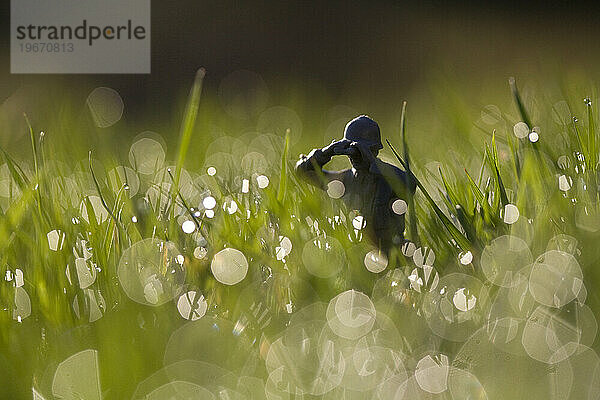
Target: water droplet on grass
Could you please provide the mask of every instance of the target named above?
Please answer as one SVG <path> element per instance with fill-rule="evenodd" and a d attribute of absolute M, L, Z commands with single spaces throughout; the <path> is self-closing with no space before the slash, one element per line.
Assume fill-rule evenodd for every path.
<path fill-rule="evenodd" d="M 84 258 L 75 258 L 75 268 L 77 275 L 80 288 L 84 289 L 90 286 L 95 282 L 96 278 L 96 266 L 91 261 Z"/>
<path fill-rule="evenodd" d="M 337 180 L 333 180 L 327 184 L 327 193 L 329 197 L 336 199 L 340 198 L 344 195 L 345 191 L 345 187 L 343 183 L 341 181 Z"/>
<path fill-rule="evenodd" d="M 484 323 L 487 310 L 488 295 L 487 288 L 476 278 L 469 275 L 457 273 L 451 273 L 439 279 L 438 288 L 427 293 L 423 300 L 422 311 L 429 326 L 436 335 L 452 341 L 464 341 L 477 329 Z"/>
<path fill-rule="evenodd" d="M 14 307 L 12 315 L 13 320 L 17 320 L 20 322 L 31 315 L 31 301 L 29 296 L 26 290 L 22 287 L 16 287 L 14 297 Z"/>
<path fill-rule="evenodd" d="M 55 251 L 63 250 L 62 249 L 65 238 L 65 233 L 59 230 L 53 230 L 49 232 L 48 231 L 47 238 L 50 250 Z"/>
<path fill-rule="evenodd" d="M 231 248 L 225 248 L 214 255 L 211 265 L 211 270 L 216 280 L 227 285 L 234 285 L 242 281 L 246 277 L 248 270 L 248 262 L 244 254 L 239 250 Z"/>
<path fill-rule="evenodd" d="M 568 157 L 564 155 L 560 155 L 557 160 L 557 164 L 560 169 L 565 170 L 569 168 L 571 163 L 569 157 Z"/>
<path fill-rule="evenodd" d="M 196 224 L 191 220 L 186 220 L 181 226 L 182 229 L 184 233 L 189 234 L 193 233 L 196 229 Z"/>
<path fill-rule="evenodd" d="M 195 291 L 189 291 L 179 297 L 177 304 L 178 311 L 183 318 L 193 321 L 197 320 L 203 317 L 206 313 L 208 305 L 203 295 Z"/>
<path fill-rule="evenodd" d="M 393 212 L 399 215 L 405 214 L 407 210 L 407 204 L 404 200 L 400 199 L 396 199 L 392 204 L 392 208 Z"/>
<path fill-rule="evenodd" d="M 526 123 L 521 121 L 514 125 L 513 130 L 514 133 L 517 138 L 524 138 L 528 136 L 530 132 L 529 128 Z"/>
<path fill-rule="evenodd" d="M 560 175 L 558 179 L 558 185 L 560 190 L 565 192 L 571 189 L 572 185 L 572 178 L 568 176 L 564 175 Z"/>
<path fill-rule="evenodd" d="M 473 259 L 473 256 L 471 252 L 469 251 L 465 251 L 467 252 L 461 252 L 459 255 L 459 260 L 462 265 L 467 265 L 471 263 Z"/>
<path fill-rule="evenodd" d="M 288 255 L 289 255 L 292 249 L 292 244 L 291 240 L 287 237 L 283 236 L 279 236 L 279 246 L 276 247 L 276 257 L 278 260 L 282 260 L 284 258 Z"/>
<path fill-rule="evenodd" d="M 232 199 L 228 199 L 230 200 L 226 200 L 223 205 L 223 210 L 230 214 L 230 215 L 236 213 L 238 209 L 238 205 L 236 201 Z"/>
<path fill-rule="evenodd" d="M 453 303 L 457 309 L 465 312 L 471 310 L 475 306 L 477 299 L 474 295 L 470 293 L 468 289 L 464 288 L 459 288 L 455 293 L 453 297 Z"/>
<path fill-rule="evenodd" d="M 267 176 L 263 175 L 259 175 L 256 179 L 257 181 L 258 187 L 262 189 L 266 188 L 269 184 L 269 180 Z"/>
<path fill-rule="evenodd" d="M 207 256 L 208 252 L 206 248 L 204 247 L 199 246 L 195 248 L 193 253 L 195 258 L 199 259 L 203 259 Z"/>
<path fill-rule="evenodd" d="M 414 268 L 408 278 L 409 283 L 411 288 L 419 293 L 422 293 L 435 290 L 438 284 L 439 280 L 439 275 L 437 271 L 433 267 L 425 264 L 422 268 Z"/>
<path fill-rule="evenodd" d="M 414 262 L 417 267 L 422 267 L 425 265 L 433 266 L 435 259 L 435 254 L 431 248 L 427 247 L 420 247 L 414 251 L 412 257 Z"/>
<path fill-rule="evenodd" d="M 355 230 L 360 230 L 364 229 L 366 225 L 366 221 L 363 216 L 359 215 L 356 215 L 352 220 L 352 224 Z"/>
<path fill-rule="evenodd" d="M 538 132 L 534 131 L 532 131 L 529 135 L 528 137 L 530 141 L 530 142 L 534 143 L 538 141 L 539 140 L 539 136 Z"/>
<path fill-rule="evenodd" d="M 378 249 L 373 249 L 366 254 L 364 258 L 364 263 L 367 270 L 373 273 L 379 273 L 385 270 L 388 265 L 388 261 L 387 256 Z"/>
<path fill-rule="evenodd" d="M 23 272 L 22 270 L 17 268 L 14 273 L 14 283 L 15 287 L 20 287 L 24 286 L 24 277 Z"/>
<path fill-rule="evenodd" d="M 519 211 L 517 207 L 515 205 L 511 204 L 507 204 L 504 208 L 504 217 L 503 219 L 505 223 L 510 224 L 514 224 L 519 218 Z"/>
<path fill-rule="evenodd" d="M 407 257 L 412 257 L 414 254 L 416 250 L 416 246 L 415 243 L 408 241 L 402 245 L 402 253 Z"/>

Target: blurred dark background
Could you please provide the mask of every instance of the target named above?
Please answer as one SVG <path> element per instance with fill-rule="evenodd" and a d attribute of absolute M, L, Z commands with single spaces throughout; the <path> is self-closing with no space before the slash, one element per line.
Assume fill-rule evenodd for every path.
<path fill-rule="evenodd" d="M 545 78 L 551 80 L 570 71 L 583 72 L 592 77 L 597 74 L 600 48 L 600 28 L 597 22 L 596 8 L 581 2 L 492 2 L 470 1 L 457 4 L 444 1 L 407 3 L 381 0 L 337 1 L 201 1 L 189 0 L 152 2 L 152 74 L 145 75 L 11 75 L 9 67 L 9 0 L 2 0 L 0 23 L 2 34 L 0 57 L 0 105 L 21 87 L 40 88 L 51 83 L 59 88 L 72 87 L 87 93 L 96 86 L 109 86 L 119 91 L 125 102 L 129 118 L 150 118 L 180 112 L 181 100 L 187 92 L 197 67 L 203 66 L 208 70 L 204 93 L 216 93 L 223 78 L 235 70 L 244 69 L 260 74 L 275 97 L 284 98 L 291 93 L 303 92 L 305 97 L 326 95 L 334 103 L 349 104 L 367 113 L 373 107 L 398 106 L 403 99 L 421 98 L 434 77 L 458 82 L 457 91 L 483 92 L 491 85 L 506 85 L 506 78 L 514 75 L 521 80 Z M 39 96 L 61 96 L 60 89 Z"/>

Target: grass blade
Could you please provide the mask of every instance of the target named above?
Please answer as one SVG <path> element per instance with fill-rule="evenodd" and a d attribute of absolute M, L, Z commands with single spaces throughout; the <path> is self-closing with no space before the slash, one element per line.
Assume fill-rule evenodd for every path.
<path fill-rule="evenodd" d="M 32 148 L 34 164 L 35 181 L 35 185 L 34 189 L 37 195 L 37 205 L 40 221 L 44 220 L 43 219 L 41 200 L 41 189 L 38 162 L 37 145 L 36 147 L 35 135 L 31 124 L 25 112 L 23 115 L 25 119 L 28 129 L 30 136 Z"/>
<path fill-rule="evenodd" d="M 509 83 L 513 96 L 514 100 L 516 104 L 520 115 L 523 122 L 526 123 L 530 130 L 533 128 L 531 120 L 524 105 L 516 84 L 516 81 L 514 77 L 509 78 Z"/>
<path fill-rule="evenodd" d="M 499 161 L 496 142 L 495 137 L 495 130 L 492 135 L 492 144 L 491 148 L 492 154 L 492 159 L 491 159 L 496 180 L 498 186 L 498 190 L 500 197 L 502 207 L 506 206 L 509 203 L 508 198 L 499 170 Z"/>
<path fill-rule="evenodd" d="M 413 180 L 413 175 L 410 169 L 411 164 L 406 132 L 406 109 L 407 103 L 405 100 L 402 105 L 401 120 L 400 124 L 402 144 L 403 144 L 404 159 L 406 164 L 405 166 L 409 181 L 409 187 L 414 187 L 415 183 Z M 411 190 L 409 190 L 407 195 L 408 207 L 408 233 L 411 240 L 417 244 L 419 244 L 419 240 L 417 228 L 416 213 L 414 200 L 414 196 Z"/>
<path fill-rule="evenodd" d="M 465 168 L 465 172 L 467 176 L 469 185 L 470 185 L 472 191 L 475 196 L 478 203 L 479 203 L 483 210 L 484 215 L 484 219 L 490 224 L 494 224 L 493 218 L 493 213 L 491 207 L 487 201 L 485 196 L 481 190 L 477 185 L 469 174 Z"/>
<path fill-rule="evenodd" d="M 288 129 L 286 130 L 284 147 L 282 154 L 280 179 L 277 195 L 277 201 L 281 203 L 285 198 L 286 193 L 287 189 L 287 162 L 289 145 L 290 135 L 290 130 Z"/>
<path fill-rule="evenodd" d="M 119 222 L 111 209 L 106 202 L 101 190 L 99 183 L 93 169 L 92 162 L 92 153 L 90 150 L 89 155 L 89 167 L 93 182 L 98 193 L 102 205 L 106 210 L 113 220 L 117 223 Z M 89 209 L 88 207 L 88 212 L 90 212 Z M 91 208 L 91 202 L 90 205 Z M 89 198 L 88 201 L 89 203 Z"/>
<path fill-rule="evenodd" d="M 423 193 L 436 214 L 461 250 L 467 250 L 470 248 L 470 244 L 466 237 L 461 233 L 442 211 L 438 206 L 422 184 L 410 170 L 407 170 L 409 174 L 417 186 Z M 405 169 L 407 169 L 407 165 L 399 155 L 395 149 L 387 139 L 387 143 L 396 157 Z"/>
<path fill-rule="evenodd" d="M 458 220 L 463 228 L 468 239 L 472 242 L 476 237 L 476 233 L 473 224 L 473 216 L 469 214 L 461 204 L 456 193 L 449 184 L 446 179 L 442 172 L 441 168 L 438 168 L 442 181 L 444 187 L 446 191 L 446 196 L 449 200 L 451 205 L 453 208 Z"/>
<path fill-rule="evenodd" d="M 29 180 L 25 174 L 15 161 L 10 156 L 4 149 L 0 148 L 0 154 L 2 158 L 6 164 L 10 174 L 12 178 L 18 186 L 21 191 L 25 190 L 30 184 Z"/>
<path fill-rule="evenodd" d="M 590 171 L 595 171 L 597 162 L 596 139 L 595 127 L 595 123 L 593 115 L 593 110 L 592 103 L 590 99 L 585 99 L 586 104 L 588 116 L 588 152 L 590 156 L 590 163 L 589 167 Z"/>
<path fill-rule="evenodd" d="M 206 72 L 204 68 L 200 68 L 196 73 L 194 83 L 191 89 L 181 129 L 179 146 L 178 150 L 172 197 L 174 198 L 178 190 L 181 172 L 189 147 L 197 116 L 202 88 L 203 80 Z"/>

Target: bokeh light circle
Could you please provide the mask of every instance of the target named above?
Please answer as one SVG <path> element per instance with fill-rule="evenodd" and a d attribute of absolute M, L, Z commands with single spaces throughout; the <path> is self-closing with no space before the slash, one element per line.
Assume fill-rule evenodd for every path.
<path fill-rule="evenodd" d="M 96 127 L 105 128 L 112 126 L 120 120 L 123 114 L 124 104 L 122 99 L 118 92 L 113 89 L 105 87 L 98 87 L 90 93 L 87 99 L 87 104 L 89 108 Z"/>
<path fill-rule="evenodd" d="M 359 338 L 370 332 L 375 322 L 376 314 L 375 306 L 369 297 L 363 293 L 353 290 L 348 290 L 334 297 L 329 303 L 327 309 L 327 321 L 328 325 L 335 334 L 343 338 L 354 340 Z"/>
<path fill-rule="evenodd" d="M 493 240 L 483 250 L 480 263 L 482 271 L 487 279 L 494 284 L 500 286 L 513 286 L 514 276 L 518 271 L 527 266 L 534 260 L 526 242 L 516 236 L 504 235 Z"/>
<path fill-rule="evenodd" d="M 211 270 L 216 280 L 226 285 L 234 285 L 242 281 L 246 277 L 248 270 L 248 262 L 244 254 L 239 250 L 232 248 L 225 248 L 214 255 L 211 264 Z"/>
<path fill-rule="evenodd" d="M 185 278 L 184 258 L 177 248 L 174 243 L 153 238 L 149 238 L 135 243 L 123 252 L 118 267 L 118 276 L 121 286 L 129 298 L 141 304 L 159 306 L 171 300 L 181 293 Z"/>

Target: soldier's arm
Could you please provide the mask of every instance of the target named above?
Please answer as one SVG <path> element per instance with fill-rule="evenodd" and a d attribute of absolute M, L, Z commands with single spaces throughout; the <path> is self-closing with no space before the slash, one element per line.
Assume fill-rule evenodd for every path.
<path fill-rule="evenodd" d="M 295 168 L 296 172 L 302 179 L 315 186 L 322 188 L 329 182 L 337 177 L 338 173 L 337 172 L 324 170 L 322 167 L 330 161 L 333 156 L 333 151 L 326 147 L 323 149 L 314 149 L 306 156 L 302 154 L 300 159 L 296 164 Z"/>
<path fill-rule="evenodd" d="M 321 149 L 313 149 L 308 156 L 302 155 L 300 160 L 296 163 L 296 171 L 298 175 L 308 182 L 320 188 L 325 189 L 327 183 L 333 180 L 342 178 L 343 171 L 328 171 L 321 168 L 329 162 L 334 155 L 347 155 L 348 149 L 350 145 L 350 141 L 343 139 L 338 141 L 334 141 L 329 145 Z"/>

